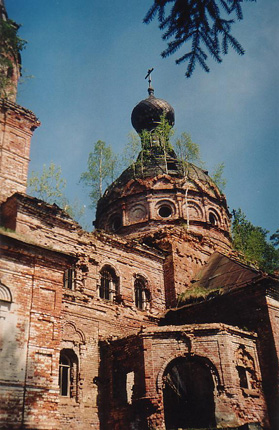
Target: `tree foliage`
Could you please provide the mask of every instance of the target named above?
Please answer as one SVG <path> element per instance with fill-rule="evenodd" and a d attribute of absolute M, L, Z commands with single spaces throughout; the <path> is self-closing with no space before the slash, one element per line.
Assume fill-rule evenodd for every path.
<path fill-rule="evenodd" d="M 271 235 L 270 239 L 274 247 L 279 247 L 279 229 L 277 229 L 275 233 Z"/>
<path fill-rule="evenodd" d="M 141 148 L 141 141 L 137 133 L 131 132 L 128 136 L 128 140 L 124 148 L 122 158 L 122 169 L 124 169 L 131 165 L 133 166 L 134 172 L 135 170 L 135 164 L 139 153 Z"/>
<path fill-rule="evenodd" d="M 44 165 L 43 170 L 41 176 L 38 172 L 32 171 L 31 176 L 29 179 L 28 184 L 29 190 L 34 194 L 40 199 L 48 203 L 54 203 L 58 204 L 64 196 L 64 191 L 66 186 L 66 182 L 61 176 L 62 174 L 61 167 L 52 163 L 48 166 Z"/>
<path fill-rule="evenodd" d="M 2 19 L 0 22 L 0 97 L 7 97 L 6 90 L 11 83 L 11 75 L 10 70 L 12 70 L 14 63 L 17 63 L 19 59 L 18 57 L 21 50 L 23 50 L 27 42 L 18 36 L 18 29 L 21 27 L 15 23 L 11 20 L 7 19 L 7 20 Z"/>
<path fill-rule="evenodd" d="M 243 17 L 242 6 L 243 0 L 153 0 L 153 4 L 147 13 L 144 19 L 144 23 L 149 23 L 158 15 L 159 27 L 163 32 L 163 40 L 168 41 L 167 48 L 161 53 L 162 57 L 167 57 L 174 53 L 186 43 L 192 44 L 187 52 L 179 57 L 176 61 L 177 65 L 183 62 L 188 62 L 186 73 L 186 78 L 192 75 L 197 62 L 207 73 L 210 70 L 207 63 L 208 55 L 206 51 L 219 63 L 222 61 L 222 56 L 228 53 L 229 47 L 231 47 L 240 55 L 244 55 L 244 50 L 241 45 L 231 33 L 231 29 L 236 19 L 241 20 Z M 245 0 L 250 2 L 256 0 Z"/>
<path fill-rule="evenodd" d="M 204 163 L 201 159 L 200 150 L 199 144 L 193 142 L 191 137 L 189 133 L 183 132 L 180 137 L 175 140 L 174 146 L 176 154 L 181 163 L 183 167 L 184 175 L 188 174 L 187 173 L 187 167 L 189 162 L 195 164 L 200 167 L 204 167 Z"/>
<path fill-rule="evenodd" d="M 99 140 L 93 145 L 93 151 L 89 153 L 87 165 L 87 170 L 81 174 L 80 181 L 86 186 L 90 188 L 89 196 L 91 201 L 91 206 L 95 206 L 100 197 L 103 195 L 104 187 L 106 187 L 115 179 L 117 166 L 117 156 L 113 153 L 112 148 L 103 141 Z"/>
<path fill-rule="evenodd" d="M 39 172 L 32 171 L 31 175 L 28 181 L 28 186 L 30 194 L 50 204 L 55 204 L 67 212 L 69 216 L 77 221 L 81 220 L 84 213 L 84 206 L 81 206 L 79 202 L 76 199 L 71 205 L 65 195 L 66 181 L 62 177 L 62 171 L 60 166 L 56 166 L 53 162 L 48 166 L 44 165 L 41 175 Z"/>
<path fill-rule="evenodd" d="M 13 21 L 9 19 L 5 20 L 3 18 L 0 22 L 0 54 L 5 55 L 12 56 L 16 61 L 19 52 L 25 47 L 26 41 L 22 39 L 18 36 L 18 31 L 20 26 Z"/>
<path fill-rule="evenodd" d="M 131 165 L 135 166 L 136 160 L 140 164 L 144 164 L 145 160 L 145 157 L 149 158 L 149 151 L 150 147 L 159 145 L 162 149 L 165 161 L 166 168 L 166 172 L 168 171 L 167 164 L 167 153 L 174 150 L 176 155 L 182 166 L 184 175 L 187 176 L 189 167 L 188 163 L 192 163 L 201 168 L 205 168 L 205 164 L 201 157 L 200 146 L 192 140 L 191 135 L 183 131 L 179 137 L 175 137 L 173 128 L 169 124 L 165 116 L 161 116 L 161 117 L 157 127 L 151 131 L 143 130 L 140 136 L 140 140 L 134 133 L 130 133 L 129 140 L 126 145 L 123 152 L 123 169 Z M 216 164 L 211 177 L 220 190 L 222 192 L 223 192 L 227 182 L 223 175 L 225 166 L 224 163 Z M 141 146 L 143 151 L 140 154 L 142 158 L 137 157 Z"/>
<path fill-rule="evenodd" d="M 167 162 L 167 155 L 170 150 L 172 150 L 172 147 L 170 143 L 170 139 L 173 135 L 174 132 L 172 127 L 169 123 L 165 115 L 162 115 L 158 124 L 154 131 L 151 132 L 151 142 L 153 141 L 157 141 L 162 149 L 164 157 L 165 167 L 165 171 L 167 172 L 168 171 Z"/>
<path fill-rule="evenodd" d="M 227 181 L 224 177 L 223 175 L 225 166 L 224 162 L 223 162 L 216 165 L 211 176 L 211 177 L 221 192 L 224 192 L 225 186 L 226 188 Z"/>
<path fill-rule="evenodd" d="M 120 169 L 124 169 L 132 165 L 135 174 L 137 165 L 140 168 L 144 169 L 144 163 L 149 161 L 151 148 L 159 146 L 165 162 L 165 171 L 168 172 L 167 161 L 167 156 L 170 151 L 174 157 L 173 147 L 180 162 L 183 168 L 184 175 L 187 176 L 190 162 L 204 169 L 204 163 L 201 158 L 199 145 L 193 142 L 190 135 L 184 131 L 179 138 L 173 138 L 174 142 L 172 145 L 172 140 L 174 133 L 173 129 L 169 124 L 165 116 L 162 116 L 156 128 L 151 131 L 143 130 L 139 138 L 135 133 L 130 133 L 128 141 L 123 150 L 120 161 L 109 145 L 99 139 L 95 144 L 94 142 L 93 151 L 89 153 L 87 165 L 87 170 L 81 174 L 80 180 L 85 186 L 89 187 L 89 197 L 91 202 L 90 206 L 94 208 L 102 195 L 106 187 L 110 185 L 116 177 Z M 215 176 L 211 179 L 216 180 L 216 185 L 220 187 L 225 185 L 226 181 L 223 177 L 224 162 L 215 168 Z"/>
<path fill-rule="evenodd" d="M 279 230 L 270 238 L 273 242 L 273 243 L 268 240 L 268 234 L 269 232 L 261 227 L 255 226 L 249 221 L 247 220 L 246 216 L 241 209 L 233 210 L 232 235 L 234 248 L 243 254 L 247 262 L 254 264 L 267 273 L 273 273 L 274 271 L 279 269 L 279 249 L 275 249 L 278 244 L 278 236 Z"/>

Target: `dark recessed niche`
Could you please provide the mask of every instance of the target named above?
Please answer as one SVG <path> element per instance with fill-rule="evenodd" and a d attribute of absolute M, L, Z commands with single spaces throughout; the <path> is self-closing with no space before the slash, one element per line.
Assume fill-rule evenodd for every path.
<path fill-rule="evenodd" d="M 162 205 L 159 209 L 158 212 L 159 216 L 161 216 L 163 218 L 169 218 L 172 214 L 172 208 L 170 206 L 166 205 Z"/>
<path fill-rule="evenodd" d="M 118 215 L 114 216 L 111 220 L 111 230 L 115 232 L 115 231 L 119 230 L 122 226 L 122 220 L 120 215 Z"/>
<path fill-rule="evenodd" d="M 209 215 L 209 221 L 211 225 L 216 226 L 217 224 L 217 219 L 215 215 L 211 212 Z"/>
<path fill-rule="evenodd" d="M 167 165 L 168 170 L 173 170 L 171 171 L 178 170 L 177 167 L 176 163 L 172 162 L 168 162 Z"/>

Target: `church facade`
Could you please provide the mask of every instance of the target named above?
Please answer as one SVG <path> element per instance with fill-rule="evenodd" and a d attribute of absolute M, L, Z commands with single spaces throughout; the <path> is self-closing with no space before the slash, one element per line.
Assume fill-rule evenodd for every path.
<path fill-rule="evenodd" d="M 61 209 L 26 194 L 29 153 L 32 133 L 41 124 L 33 113 L 15 103 L 16 83 L 14 78 L 14 91 L 3 98 L 0 105 L 1 252 L 0 259 L 0 429 L 66 430 L 124 430 L 230 429 L 276 429 L 278 424 L 279 387 L 278 382 L 279 330 L 279 309 L 278 280 L 242 263 L 231 247 L 230 218 L 225 197 L 205 171 L 191 164 L 179 162 L 168 141 L 155 131 L 161 116 L 171 127 L 174 123 L 174 110 L 166 101 L 156 98 L 150 85 L 147 98 L 136 105 L 132 113 L 132 124 L 141 137 L 143 129 L 151 132 L 146 139 L 142 138 L 142 149 L 137 160 L 108 188 L 98 204 L 94 232 L 86 232 Z M 8 18 L 1 1 L 1 20 Z M 18 77 L 19 56 L 14 65 Z"/>

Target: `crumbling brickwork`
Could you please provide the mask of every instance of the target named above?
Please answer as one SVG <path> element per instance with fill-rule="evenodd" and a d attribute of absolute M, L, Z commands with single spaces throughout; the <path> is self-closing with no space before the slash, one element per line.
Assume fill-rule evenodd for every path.
<path fill-rule="evenodd" d="M 14 235 L 6 234 L 1 237 L 2 257 L 0 269 L 1 283 L 10 291 L 11 301 L 8 311 L 2 317 L 3 336 L 1 340 L 1 384 L 6 388 L 2 395 L 2 406 L 1 424 L 2 428 L 19 428 L 23 425 L 27 428 L 44 428 L 51 429 L 56 428 L 58 421 L 57 411 L 58 397 L 58 389 L 57 384 L 60 342 L 61 309 L 62 295 L 61 285 L 64 269 L 67 265 L 67 257 L 57 253 L 52 253 L 47 250 L 28 245 L 20 240 L 15 239 Z"/>
<path fill-rule="evenodd" d="M 6 99 L 1 99 L 0 104 L 0 131 L 1 135 L 0 146 L 0 169 L 1 191 L 0 201 L 1 203 L 14 192 L 26 192 L 28 168 L 29 162 L 30 144 L 33 131 L 41 124 L 32 112 Z"/>
<path fill-rule="evenodd" d="M 138 132 L 146 128 L 151 132 L 150 138 L 142 142 L 142 150 L 138 158 L 107 190 L 98 203 L 95 232 L 86 232 L 59 207 L 26 195 L 27 177 L 31 136 L 39 122 L 33 113 L 15 104 L 13 98 L 0 100 L 0 213 L 1 217 L 0 238 L 0 428 L 8 430 L 22 429 L 37 430 L 177 430 L 181 428 L 275 429 L 278 423 L 278 392 L 279 322 L 278 279 L 264 274 L 239 262 L 231 249 L 229 213 L 225 197 L 204 170 L 178 159 L 167 140 L 163 146 L 155 130 L 162 113 L 174 124 L 174 111 L 168 103 L 154 97 L 154 90 L 149 87 L 149 98 L 140 103 L 131 116 Z M 3 5 L 2 18 L 7 16 Z M 18 62 L 13 71 L 18 74 Z"/>
<path fill-rule="evenodd" d="M 164 312 L 165 306 L 163 283 L 163 256 L 158 252 L 146 249 L 138 244 L 133 246 L 124 240 L 118 240 L 105 234 L 80 234 L 80 229 L 72 228 L 73 223 L 65 218 L 61 220 L 57 216 L 55 226 L 51 222 L 52 207 L 44 204 L 34 214 L 34 200 L 20 195 L 16 195 L 3 208 L 3 219 L 11 221 L 18 215 L 20 221 L 14 223 L 14 233 L 2 230 L 3 255 L 7 253 L 6 258 L 1 261 L 1 282 L 7 285 L 18 307 L 23 309 L 27 324 L 25 336 L 21 342 L 25 351 L 25 376 L 14 375 L 16 384 L 26 386 L 24 394 L 19 395 L 20 401 L 26 404 L 23 415 L 21 402 L 18 413 L 11 421 L 4 413 L 2 423 L 16 427 L 22 421 L 27 428 L 49 429 L 58 428 L 84 429 L 99 428 L 98 407 L 97 403 L 98 387 L 96 381 L 99 371 L 99 357 L 98 340 L 121 336 L 138 331 L 140 327 L 153 325 Z M 77 358 L 76 392 L 70 396 L 60 396 L 58 384 L 59 378 L 59 357 L 62 350 L 73 351 Z M 113 268 L 119 281 L 117 296 L 110 300 L 100 298 L 101 268 L 107 265 Z M 135 307 L 134 286 L 136 275 L 140 275 L 146 279 L 150 300 L 142 310 Z M 19 274 L 19 283 L 15 283 L 13 277 L 3 276 L 10 270 L 10 259 L 22 253 L 26 254 L 26 269 L 17 266 L 13 268 L 13 275 Z M 75 271 L 75 277 L 72 288 L 65 287 L 64 272 L 73 267 Z M 58 241 L 51 241 L 51 226 Z M 11 379 L 6 375 L 2 381 L 5 385 Z M 22 288 L 27 278 L 29 288 Z M 31 229 L 32 218 L 37 229 Z M 47 209 L 49 213 L 48 222 L 45 222 Z M 63 234 L 59 234 L 62 224 L 64 228 Z M 7 400 L 7 410 L 11 403 Z M 43 233 L 39 234 L 39 225 Z M 28 210 L 33 215 L 28 217 Z"/>
<path fill-rule="evenodd" d="M 101 393 L 107 400 L 108 407 L 103 413 L 103 429 L 131 428 L 142 429 L 148 428 L 165 429 L 166 421 L 166 404 L 164 414 L 164 401 L 167 395 L 166 390 L 171 383 L 168 371 L 172 363 L 182 362 L 192 365 L 198 364 L 206 369 L 212 382 L 211 394 L 214 398 L 213 407 L 216 427 L 228 428 L 235 428 L 244 424 L 247 420 L 264 426 L 268 424 L 261 384 L 261 377 L 256 349 L 256 338 L 247 332 L 228 326 L 220 324 L 203 325 L 174 327 L 174 326 L 147 329 L 135 336 L 101 344 L 103 353 L 100 379 Z M 133 385 L 131 398 L 128 394 L 131 389 L 127 383 L 127 375 L 133 373 Z M 240 378 L 241 370 L 249 375 L 248 388 Z M 117 383 L 121 390 L 127 392 L 120 401 L 116 394 Z M 189 384 L 187 388 L 188 393 L 194 390 Z M 207 395 L 207 402 L 210 403 L 210 390 Z M 196 422 L 199 422 L 200 416 L 195 416 Z M 187 394 L 181 392 L 181 396 Z"/>

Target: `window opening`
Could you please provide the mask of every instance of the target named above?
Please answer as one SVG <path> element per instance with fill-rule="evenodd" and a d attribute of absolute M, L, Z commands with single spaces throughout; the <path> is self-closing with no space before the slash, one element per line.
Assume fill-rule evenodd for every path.
<path fill-rule="evenodd" d="M 101 272 L 101 282 L 99 290 L 99 294 L 100 298 L 112 301 L 116 298 L 118 291 L 118 280 L 116 276 L 115 271 L 111 268 L 103 268 Z"/>
<path fill-rule="evenodd" d="M 247 371 L 244 367 L 238 366 L 237 368 L 239 376 L 240 384 L 241 388 L 249 388 L 247 375 Z"/>
<path fill-rule="evenodd" d="M 177 167 L 176 163 L 172 162 L 168 162 L 167 164 L 168 170 L 178 170 Z"/>
<path fill-rule="evenodd" d="M 70 394 L 70 368 L 71 370 L 70 360 L 64 355 L 62 355 L 60 359 L 59 380 L 60 391 L 60 395 L 63 396 L 68 397 Z"/>
<path fill-rule="evenodd" d="M 145 310 L 147 306 L 147 304 L 150 300 L 150 293 L 147 287 L 147 283 L 145 279 L 141 277 L 137 276 L 135 280 L 134 286 L 135 290 L 135 304 L 137 308 L 141 310 Z"/>
<path fill-rule="evenodd" d="M 128 372 L 127 369 L 123 369 L 120 364 L 116 364 L 113 371 L 113 397 L 115 401 L 118 405 L 131 404 L 133 399 L 134 393 L 135 377 L 135 373 L 132 371 Z"/>
<path fill-rule="evenodd" d="M 68 268 L 70 269 L 66 269 L 64 273 L 64 288 L 71 290 L 74 290 L 75 288 L 76 276 L 76 272 L 74 268 Z"/>
<path fill-rule="evenodd" d="M 236 367 L 238 372 L 240 387 L 246 392 L 250 390 L 257 390 L 257 381 L 255 373 L 254 363 L 253 359 L 243 346 L 240 346 L 237 352 L 237 365 Z"/>
<path fill-rule="evenodd" d="M 0 281 L 0 321 L 3 320 L 7 319 L 6 318 L 7 313 L 10 311 L 12 302 L 12 297 L 10 289 L 7 287 Z"/>
<path fill-rule="evenodd" d="M 209 221 L 211 225 L 216 226 L 217 224 L 217 219 L 215 215 L 211 212 L 209 214 Z"/>
<path fill-rule="evenodd" d="M 64 397 L 75 397 L 77 393 L 77 358 L 75 353 L 71 350 L 64 350 L 60 352 L 59 371 L 59 379 L 60 395 Z"/>
<path fill-rule="evenodd" d="M 118 230 L 122 227 L 122 220 L 120 216 L 121 215 L 119 215 L 115 216 L 112 220 L 111 225 L 112 231 L 116 232 Z"/>
<path fill-rule="evenodd" d="M 159 209 L 158 214 L 159 212 L 159 215 L 163 218 L 167 218 L 171 216 L 172 214 L 172 210 L 170 206 L 166 205 L 162 205 Z"/>

